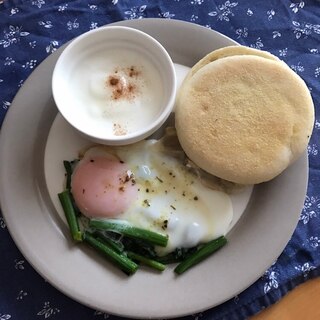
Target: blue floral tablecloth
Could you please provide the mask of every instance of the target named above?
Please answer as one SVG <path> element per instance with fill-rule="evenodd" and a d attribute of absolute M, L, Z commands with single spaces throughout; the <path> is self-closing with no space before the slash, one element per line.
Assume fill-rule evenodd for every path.
<path fill-rule="evenodd" d="M 156 1 L 138 0 L 75 0 L 71 1 L 27 0 L 0 0 L 0 124 L 2 122 L 13 98 L 25 80 L 39 63 L 64 43 L 84 32 L 112 22 L 127 19 L 139 19 L 153 17 L 168 19 L 178 19 L 196 23 L 216 30 L 247 46 L 269 51 L 281 58 L 306 81 L 313 97 L 316 109 L 316 120 L 314 130 L 308 149 L 310 168 L 309 185 L 304 207 L 296 230 L 291 240 L 279 258 L 265 273 L 260 279 L 245 291 L 231 300 L 211 310 L 186 317 L 185 319 L 208 319 L 221 320 L 244 319 L 256 313 L 275 302 L 290 290 L 306 280 L 320 275 L 320 107 L 320 1 L 281 0 L 276 1 L 238 0 L 160 0 Z M 79 304 L 60 293 L 36 273 L 16 247 L 8 232 L 4 219 L 0 215 L 0 320 L 9 319 L 93 319 L 120 319 L 115 317 Z"/>

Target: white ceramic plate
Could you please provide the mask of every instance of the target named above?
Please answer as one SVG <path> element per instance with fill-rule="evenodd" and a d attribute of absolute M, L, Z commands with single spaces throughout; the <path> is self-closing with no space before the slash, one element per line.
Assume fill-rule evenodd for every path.
<path fill-rule="evenodd" d="M 2 210 L 11 234 L 21 251 L 38 272 L 52 284 L 64 293 L 78 301 L 97 309 L 124 316 L 139 318 L 159 318 L 179 316 L 196 312 L 218 305 L 242 291 L 255 281 L 280 254 L 291 236 L 298 221 L 306 191 L 308 170 L 306 153 L 282 174 L 270 182 L 256 186 L 247 209 L 229 235 L 229 244 L 210 259 L 180 277 L 176 277 L 170 269 L 161 275 L 155 273 L 142 271 L 129 278 L 125 277 L 102 258 L 82 245 L 74 246 L 69 239 L 68 231 L 53 204 L 47 191 L 44 174 L 44 152 L 49 131 L 57 113 L 51 94 L 51 78 L 54 65 L 61 51 L 59 50 L 44 61 L 33 73 L 20 90 L 12 104 L 2 127 L 0 147 L 0 193 Z M 137 28 L 150 34 L 163 44 L 176 63 L 191 66 L 207 53 L 217 48 L 233 44 L 232 40 L 211 30 L 192 24 L 174 20 L 144 19 L 143 20 L 125 21 L 118 24 Z"/>

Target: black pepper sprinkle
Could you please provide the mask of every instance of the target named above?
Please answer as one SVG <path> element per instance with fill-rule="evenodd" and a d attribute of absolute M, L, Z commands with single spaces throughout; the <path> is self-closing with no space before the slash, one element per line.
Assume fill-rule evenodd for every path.
<path fill-rule="evenodd" d="M 185 196 L 185 192 L 183 190 L 182 196 Z"/>
<path fill-rule="evenodd" d="M 120 163 L 124 164 L 123 163 L 125 162 L 121 160 L 120 159 Z"/>
<path fill-rule="evenodd" d="M 138 191 L 140 191 L 140 188 L 138 188 Z"/>
<path fill-rule="evenodd" d="M 167 190 L 165 190 L 166 195 L 167 194 Z"/>
<path fill-rule="evenodd" d="M 119 191 L 124 192 L 124 187 L 122 185 L 119 189 Z"/>
<path fill-rule="evenodd" d="M 163 181 L 164 180 L 160 179 L 157 175 L 156 178 L 160 183 L 163 183 Z"/>
<path fill-rule="evenodd" d="M 90 159 L 90 162 L 94 162 L 94 160 L 92 159 Z"/>
<path fill-rule="evenodd" d="M 171 208 L 175 210 L 177 209 L 172 205 L 170 205 Z"/>
<path fill-rule="evenodd" d="M 150 207 L 150 204 L 148 200 L 146 198 L 143 202 L 149 207 Z"/>
<path fill-rule="evenodd" d="M 172 172 L 169 172 L 169 175 L 172 175 Z"/>
<path fill-rule="evenodd" d="M 168 226 L 168 220 L 164 220 L 163 222 L 162 229 L 165 230 Z"/>
<path fill-rule="evenodd" d="M 149 193 L 149 189 L 147 187 L 146 192 Z"/>
<path fill-rule="evenodd" d="M 85 189 L 83 189 L 82 191 L 83 195 L 85 193 Z"/>
<path fill-rule="evenodd" d="M 197 201 L 198 199 L 197 195 L 196 197 L 195 195 L 194 200 Z"/>

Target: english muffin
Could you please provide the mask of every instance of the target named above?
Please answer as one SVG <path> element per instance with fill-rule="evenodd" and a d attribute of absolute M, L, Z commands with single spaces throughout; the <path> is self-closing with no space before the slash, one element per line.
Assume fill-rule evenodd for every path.
<path fill-rule="evenodd" d="M 260 57 L 268 59 L 277 61 L 281 61 L 279 58 L 268 52 L 244 46 L 227 46 L 229 47 L 224 47 L 216 50 L 208 54 L 193 66 L 191 70 L 188 75 L 188 77 L 190 77 L 207 64 L 222 58 L 231 56 L 240 55 L 249 55 L 260 56 Z"/>
<path fill-rule="evenodd" d="M 260 57 L 276 61 L 283 62 L 279 58 L 268 52 L 244 46 L 227 46 L 229 47 L 224 47 L 211 52 L 204 57 L 195 64 L 187 75 L 182 84 L 181 87 L 182 88 L 185 82 L 204 66 L 210 63 L 219 59 L 236 55 L 249 55 L 260 56 Z M 177 95 L 176 102 L 179 98 L 179 92 L 183 91 L 180 90 Z"/>
<path fill-rule="evenodd" d="M 175 123 L 179 140 L 188 157 L 197 165 L 209 173 L 226 180 L 241 184 L 256 184 L 273 179 L 290 165 L 305 150 L 312 131 L 314 119 L 314 109 L 312 99 L 308 89 L 304 81 L 282 62 L 276 60 L 254 55 L 236 55 L 218 59 L 203 66 L 185 81 L 180 93 L 176 108 L 176 118 Z"/>

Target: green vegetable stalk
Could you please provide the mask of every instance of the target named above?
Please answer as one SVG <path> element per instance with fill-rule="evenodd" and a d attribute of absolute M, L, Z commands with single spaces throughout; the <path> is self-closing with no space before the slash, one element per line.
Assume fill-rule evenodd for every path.
<path fill-rule="evenodd" d="M 82 233 L 80 230 L 77 218 L 72 202 L 71 194 L 69 190 L 66 190 L 61 193 L 58 194 L 58 196 L 64 211 L 69 227 L 72 237 L 75 241 L 82 241 Z"/>
<path fill-rule="evenodd" d="M 101 230 L 107 230 L 117 232 L 122 234 L 128 237 L 131 237 L 136 239 L 140 239 L 148 243 L 159 246 L 166 247 L 168 242 L 168 237 L 159 233 L 154 232 L 147 230 L 135 227 L 131 225 L 125 221 L 111 220 L 91 219 L 89 226 Z"/>
<path fill-rule="evenodd" d="M 220 237 L 205 244 L 195 252 L 184 260 L 179 264 L 178 263 L 177 267 L 173 270 L 179 275 L 183 273 L 189 269 L 205 259 L 222 247 L 227 243 L 227 239 L 223 236 Z"/>

